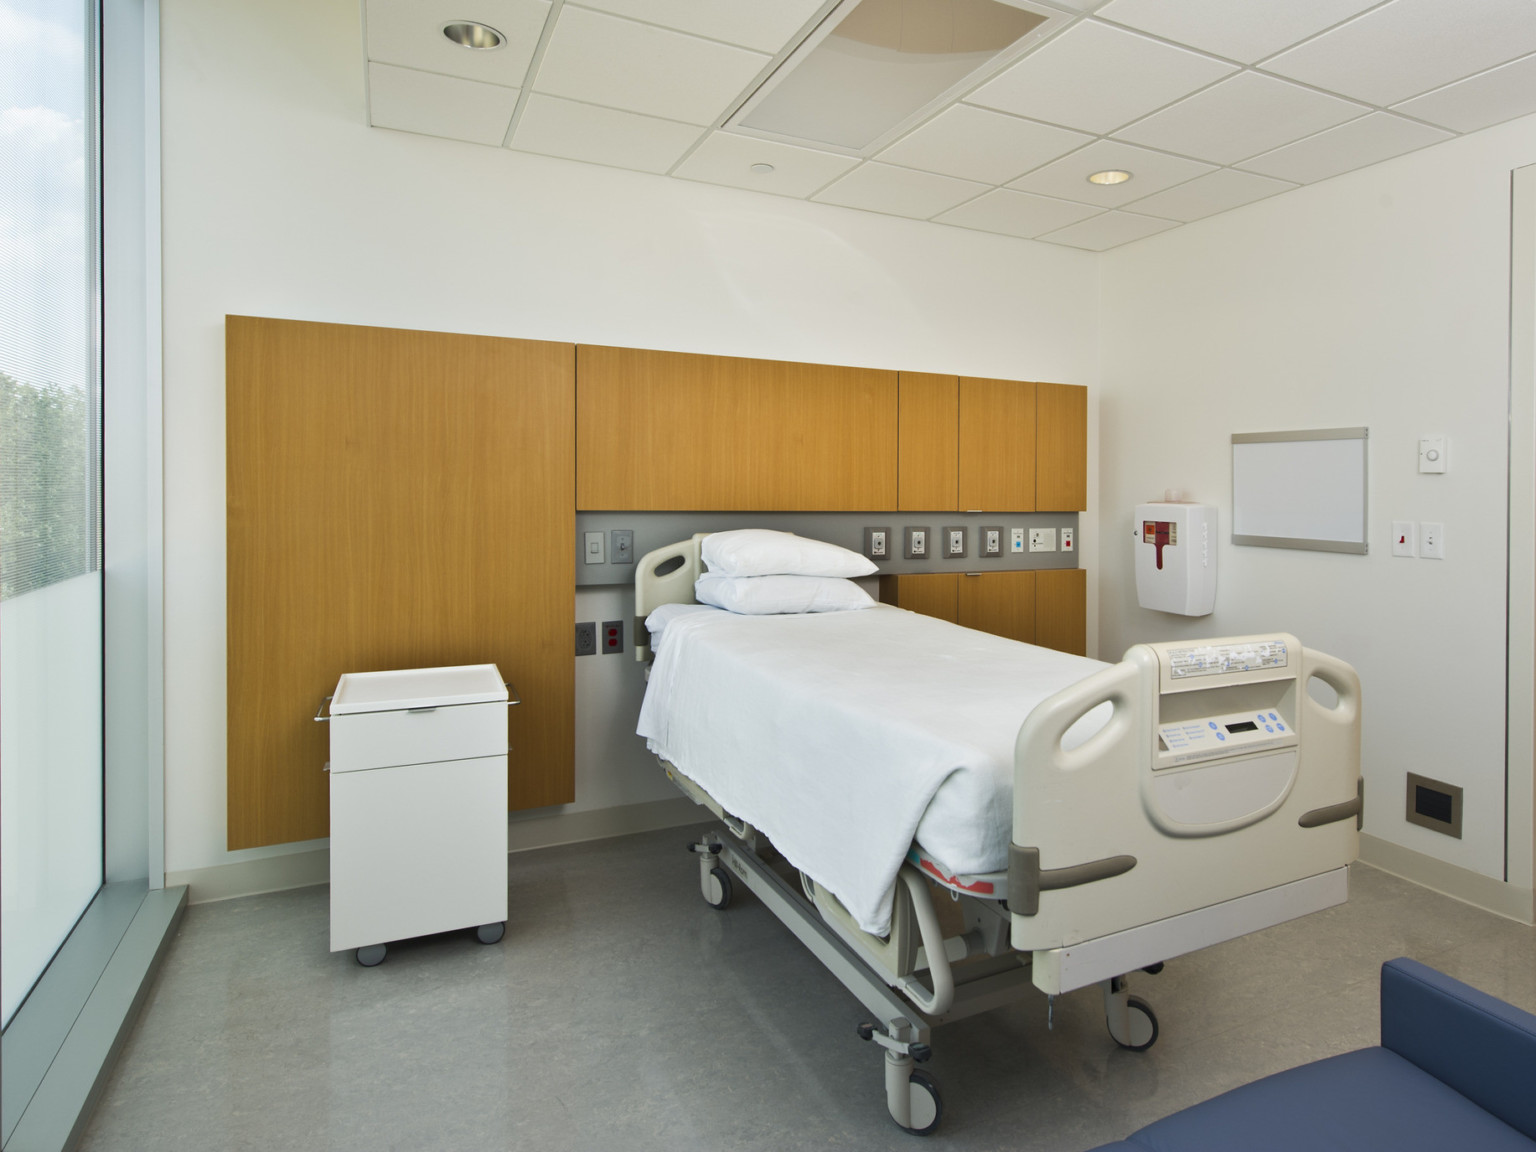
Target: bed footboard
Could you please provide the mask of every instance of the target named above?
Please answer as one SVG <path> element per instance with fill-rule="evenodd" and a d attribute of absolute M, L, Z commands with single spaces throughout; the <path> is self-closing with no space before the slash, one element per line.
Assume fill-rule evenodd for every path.
<path fill-rule="evenodd" d="M 1134 646 L 1123 661 L 1052 697 L 1033 710 L 1017 737 L 1009 899 L 1013 947 L 1035 953 L 1035 983 L 1052 993 L 1094 982 L 1099 966 L 1123 972 L 1338 903 L 1348 894 L 1345 867 L 1357 854 L 1362 801 L 1359 772 L 1360 686 L 1352 668 L 1281 633 L 1204 642 Z M 1108 721 L 1081 745 L 1068 749 L 1062 742 L 1074 724 L 1100 706 L 1112 710 Z M 1326 685 L 1321 703 L 1307 687 L 1314 678 Z"/>

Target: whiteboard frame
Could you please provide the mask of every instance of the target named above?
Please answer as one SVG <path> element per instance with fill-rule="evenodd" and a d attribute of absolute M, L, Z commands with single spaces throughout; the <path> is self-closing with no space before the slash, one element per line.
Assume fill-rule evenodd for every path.
<path fill-rule="evenodd" d="M 1362 473 L 1361 520 L 1359 541 L 1347 541 L 1255 535 L 1232 533 L 1231 542 L 1236 545 L 1320 551 L 1360 555 L 1368 554 L 1369 509 L 1368 504 L 1369 478 L 1368 427 L 1345 427 L 1341 428 L 1300 430 L 1260 433 L 1235 433 L 1230 436 L 1232 445 L 1255 443 L 1342 440 L 1361 440 Z M 1232 525 L 1238 522 L 1236 474 L 1236 454 L 1234 450 L 1232 461 Z"/>

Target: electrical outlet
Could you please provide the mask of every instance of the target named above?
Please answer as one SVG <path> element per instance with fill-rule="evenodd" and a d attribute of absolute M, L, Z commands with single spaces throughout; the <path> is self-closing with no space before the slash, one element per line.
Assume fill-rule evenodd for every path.
<path fill-rule="evenodd" d="M 1393 556 L 1411 558 L 1417 556 L 1417 525 L 1413 522 L 1391 522 L 1391 537 L 1392 545 L 1391 552 Z"/>
<path fill-rule="evenodd" d="M 575 625 L 576 646 L 575 653 L 578 657 L 596 654 L 597 648 L 596 622 L 580 622 Z"/>
<path fill-rule="evenodd" d="M 989 527 L 984 526 L 979 529 L 981 545 L 979 554 L 984 557 L 998 557 L 1002 554 L 1003 542 L 1003 528 L 996 526 Z"/>
<path fill-rule="evenodd" d="M 602 654 L 622 653 L 624 649 L 623 633 L 623 621 L 608 621 L 602 623 Z"/>
<path fill-rule="evenodd" d="M 1044 552 L 1056 550 L 1056 530 L 1052 528 L 1030 528 L 1029 533 L 1029 552 Z"/>
<path fill-rule="evenodd" d="M 943 549 L 944 558 L 963 558 L 967 551 L 967 531 L 964 526 L 958 527 L 946 527 L 942 529 Z"/>
<path fill-rule="evenodd" d="M 634 562 L 634 534 L 632 530 L 615 529 L 611 531 L 610 538 L 611 548 L 610 553 L 612 564 L 628 564 Z"/>
<path fill-rule="evenodd" d="M 1014 553 L 1021 553 L 1025 551 L 1025 530 L 1022 528 L 1013 528 L 1011 531 L 1010 551 Z"/>
<path fill-rule="evenodd" d="M 589 531 L 584 534 L 584 559 L 586 564 L 605 564 L 605 544 L 604 533 L 600 531 Z"/>
<path fill-rule="evenodd" d="M 928 559 L 928 529 L 908 527 L 905 530 L 905 549 L 904 554 L 906 559 Z"/>
<path fill-rule="evenodd" d="M 1066 552 L 1070 552 L 1074 551 L 1074 530 L 1070 527 L 1063 527 L 1061 530 L 1061 551 Z"/>
<path fill-rule="evenodd" d="M 884 560 L 890 557 L 890 547 L 891 533 L 889 528 L 879 528 L 865 527 L 864 531 L 864 555 L 868 558 L 874 560 Z"/>

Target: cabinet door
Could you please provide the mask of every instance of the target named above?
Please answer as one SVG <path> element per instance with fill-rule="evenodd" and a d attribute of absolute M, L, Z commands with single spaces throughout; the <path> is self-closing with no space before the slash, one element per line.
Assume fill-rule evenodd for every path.
<path fill-rule="evenodd" d="M 1036 644 L 1077 655 L 1086 655 L 1086 572 L 1080 569 L 1040 570 L 1036 595 Z"/>
<path fill-rule="evenodd" d="M 1041 383 L 1036 385 L 1037 417 L 1036 511 L 1083 511 L 1087 505 L 1086 467 L 1087 463 L 1087 389 L 1081 386 Z"/>
<path fill-rule="evenodd" d="M 965 575 L 960 580 L 958 603 L 958 622 L 964 626 L 1026 643 L 1034 643 L 1036 639 L 1036 573 L 1032 571 L 1015 571 Z"/>
<path fill-rule="evenodd" d="M 957 510 L 959 384 L 956 376 L 901 372 L 899 376 L 898 427 L 898 509 L 903 511 Z"/>
<path fill-rule="evenodd" d="M 961 578 L 960 574 L 933 574 L 889 575 L 882 577 L 880 583 L 880 601 L 915 612 L 928 615 L 954 623 L 958 622 L 958 588 Z"/>
<path fill-rule="evenodd" d="M 1036 509 L 1036 391 L 1034 383 L 962 377 L 959 381 L 958 510 L 1020 512 Z"/>

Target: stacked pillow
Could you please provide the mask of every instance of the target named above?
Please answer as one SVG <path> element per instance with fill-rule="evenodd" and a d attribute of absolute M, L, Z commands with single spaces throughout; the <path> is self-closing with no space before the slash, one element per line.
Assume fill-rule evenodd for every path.
<path fill-rule="evenodd" d="M 862 555 L 829 543 L 765 529 L 747 529 L 711 534 L 703 541 L 702 556 L 709 570 L 695 582 L 696 600 L 733 612 L 745 614 L 781 614 L 850 610 L 870 607 L 875 602 L 850 578 L 873 575 L 879 567 Z"/>

